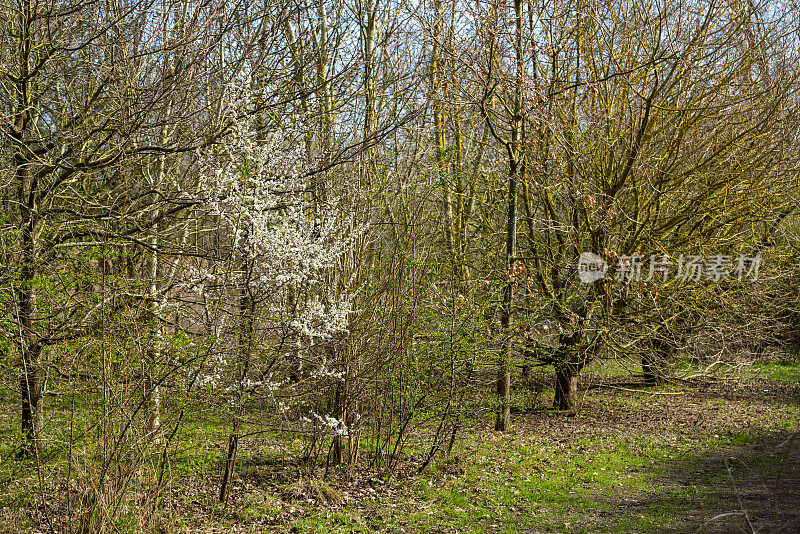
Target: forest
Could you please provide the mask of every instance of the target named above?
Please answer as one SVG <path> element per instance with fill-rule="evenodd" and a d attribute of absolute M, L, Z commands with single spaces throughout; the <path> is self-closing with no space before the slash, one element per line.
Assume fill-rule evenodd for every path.
<path fill-rule="evenodd" d="M 800 532 L 800 15 L 796 0 L 0 0 L 0 533 L 281 533 Z"/>

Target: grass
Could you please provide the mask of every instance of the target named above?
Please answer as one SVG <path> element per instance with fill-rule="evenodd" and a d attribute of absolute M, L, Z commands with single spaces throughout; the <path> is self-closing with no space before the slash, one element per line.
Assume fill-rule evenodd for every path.
<path fill-rule="evenodd" d="M 755 364 L 750 373 L 704 386 L 669 385 L 635 391 L 596 388 L 585 393 L 583 409 L 573 416 L 543 408 L 516 414 L 513 430 L 503 434 L 492 432 L 490 420 L 478 420 L 462 434 L 451 456 L 440 455 L 421 475 L 413 474 L 425 447 L 409 449 L 405 472 L 392 479 L 355 478 L 349 483 L 345 472 L 334 473 L 330 481 L 321 481 L 321 470 L 312 476 L 282 462 L 302 452 L 302 442 L 278 433 L 264 433 L 244 443 L 237 467 L 234 498 L 226 507 L 216 503 L 216 490 L 230 423 L 189 411 L 170 452 L 166 501 L 169 509 L 161 520 L 164 531 L 230 531 L 319 533 L 392 532 L 436 533 L 599 532 L 680 532 L 692 530 L 717 513 L 736 509 L 739 496 L 731 490 L 731 471 L 743 485 L 754 472 L 759 480 L 769 480 L 795 456 L 773 445 L 799 429 L 800 409 L 797 396 L 800 363 L 788 360 Z M 36 474 L 29 463 L 11 460 L 15 418 L 9 394 L 2 409 L 0 480 L 14 481 L 0 496 L 0 523 L 13 524 L 16 532 L 33 531 L 41 517 L 25 513 L 42 498 L 24 488 L 36 486 Z M 67 437 L 62 431 L 49 445 L 55 456 L 48 467 L 56 482 L 64 474 L 64 450 L 56 442 Z M 54 418 L 69 422 L 71 402 L 59 397 L 48 403 Z M 75 423 L 79 429 L 91 429 L 95 403 L 84 401 Z M 116 525 L 119 532 L 137 532 L 140 526 L 132 512 L 120 513 Z M 627 374 L 619 363 L 609 362 L 597 375 L 615 377 Z M 89 455 L 94 445 L 90 431 L 77 448 Z M 538 406 L 547 406 L 548 391 L 543 391 Z M 520 394 L 520 403 L 531 399 Z"/>
<path fill-rule="evenodd" d="M 442 460 L 416 481 L 400 500 L 390 504 L 378 502 L 368 508 L 379 521 L 358 523 L 349 530 L 326 530 L 326 516 L 314 515 L 292 524 L 300 532 L 681 532 L 737 505 L 730 478 L 719 457 L 748 457 L 749 468 L 768 472 L 787 457 L 767 446 L 768 452 L 754 458 L 748 451 L 798 429 L 800 410 L 795 397 L 759 395 L 735 397 L 723 386 L 704 395 L 688 390 L 685 397 L 657 397 L 662 393 L 682 393 L 680 386 L 669 385 L 639 393 L 591 392 L 587 409 L 573 418 L 545 410 L 513 433 L 499 435 L 483 430 L 465 438 L 456 456 L 457 474 L 452 474 L 451 463 Z M 580 428 L 583 419 L 592 419 L 592 410 L 598 402 L 627 418 L 641 412 L 657 415 L 660 407 L 683 412 L 669 414 L 658 428 L 631 429 L 610 433 L 593 426 L 583 438 L 570 434 L 561 438 L 529 426 L 545 420 Z M 791 382 L 799 371 L 797 363 L 764 363 L 760 369 L 773 371 L 764 378 L 776 382 Z M 603 369 L 600 375 L 613 376 L 618 369 Z M 728 410 L 738 415 L 726 421 Z M 764 384 L 753 383 L 760 392 Z M 680 425 L 677 432 L 671 425 Z"/>
<path fill-rule="evenodd" d="M 448 475 L 447 465 L 441 465 L 418 480 L 403 501 L 390 507 L 380 502 L 372 507 L 374 515 L 383 519 L 377 524 L 364 523 L 350 532 L 408 531 L 413 532 L 654 532 L 684 531 L 686 517 L 703 516 L 703 510 L 722 510 L 731 506 L 718 495 L 718 488 L 728 482 L 720 469 L 710 473 L 699 470 L 715 453 L 748 446 L 766 439 L 762 433 L 732 431 L 724 435 L 712 434 L 697 442 L 659 439 L 636 434 L 625 437 L 595 437 L 552 443 L 520 434 L 503 436 L 481 442 L 469 441 L 459 453 L 473 460 L 463 464 L 458 476 Z M 298 532 L 325 532 L 326 517 L 315 516 L 293 523 Z M 694 468 L 700 471 L 689 482 L 672 483 L 673 471 Z M 776 458 L 766 457 L 760 461 L 769 466 Z"/>
<path fill-rule="evenodd" d="M 752 365 L 752 376 L 773 380 L 792 382 L 800 382 L 800 360 L 794 358 L 768 362 L 757 362 Z"/>

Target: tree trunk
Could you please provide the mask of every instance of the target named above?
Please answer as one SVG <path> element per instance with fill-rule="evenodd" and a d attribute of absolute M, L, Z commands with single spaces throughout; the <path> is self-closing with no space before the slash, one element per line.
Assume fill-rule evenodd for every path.
<path fill-rule="evenodd" d="M 515 49 L 517 60 L 517 78 L 515 88 L 511 136 L 510 143 L 506 143 L 509 161 L 506 223 L 506 274 L 507 282 L 504 290 L 501 314 L 501 324 L 504 337 L 501 350 L 497 382 L 497 395 L 501 399 L 495 429 L 503 431 L 510 429 L 511 423 L 510 409 L 511 399 L 511 372 L 512 338 L 511 327 L 513 312 L 513 297 L 516 256 L 517 226 L 517 185 L 519 180 L 525 176 L 525 155 L 518 147 L 523 140 L 522 117 L 521 111 L 523 94 L 521 84 L 523 69 L 522 26 L 522 12 L 523 8 L 521 0 L 515 0 Z"/>
<path fill-rule="evenodd" d="M 513 312 L 514 267 L 515 261 L 517 230 L 516 222 L 517 194 L 516 189 L 519 169 L 517 160 L 513 153 L 510 158 L 507 216 L 506 243 L 506 251 L 507 280 L 503 292 L 503 299 L 501 311 L 501 329 L 504 337 L 500 351 L 496 392 L 499 398 L 500 402 L 495 429 L 501 431 L 509 430 L 511 425 L 510 407 L 511 377 L 510 369 L 511 367 L 512 343 L 511 324 Z"/>
<path fill-rule="evenodd" d="M 345 421 L 346 417 L 346 385 L 341 382 L 335 386 L 333 413 L 335 417 L 340 421 Z M 337 428 L 333 438 L 333 464 L 340 467 L 344 462 L 343 437 L 340 431 L 341 429 Z"/>
<path fill-rule="evenodd" d="M 578 374 L 572 365 L 566 365 L 555 368 L 555 387 L 554 408 L 571 411 L 575 410 L 577 406 L 577 384 Z"/>
<path fill-rule="evenodd" d="M 657 364 L 656 359 L 652 353 L 646 352 L 641 354 L 641 363 L 644 382 L 651 385 L 657 385 L 660 381 L 660 375 Z"/>
<path fill-rule="evenodd" d="M 35 280 L 37 272 L 37 261 L 36 232 L 37 222 L 35 198 L 37 194 L 35 183 L 23 155 L 18 153 L 15 158 L 21 223 L 20 228 L 20 241 L 22 256 L 20 270 L 19 287 L 17 291 L 17 318 L 20 329 L 21 360 L 22 365 L 20 381 L 21 397 L 21 421 L 22 441 L 20 452 L 21 456 L 30 456 L 35 450 L 35 444 L 41 425 L 40 403 L 43 383 L 43 371 L 41 365 L 42 348 L 36 333 L 36 307 L 37 295 L 35 287 Z"/>
<path fill-rule="evenodd" d="M 644 382 L 652 385 L 656 385 L 664 383 L 666 372 L 665 367 L 670 355 L 670 347 L 668 342 L 662 339 L 655 338 L 651 340 L 651 351 L 643 352 L 641 356 L 641 363 Z"/>
<path fill-rule="evenodd" d="M 145 365 L 145 384 L 147 395 L 147 418 L 146 431 L 155 433 L 157 437 L 160 431 L 161 399 L 156 377 L 158 367 L 161 361 L 161 350 L 162 340 L 161 327 L 156 304 L 159 296 L 159 276 L 161 259 L 158 252 L 159 243 L 158 238 L 159 225 L 155 224 L 152 235 L 148 238 L 149 250 L 146 267 L 150 285 L 149 292 L 148 319 L 152 325 L 149 333 L 152 345 L 147 350 Z M 156 169 L 149 185 L 156 191 L 163 186 L 166 174 L 166 154 L 160 154 L 156 161 Z M 163 146 L 168 144 L 171 136 L 168 126 L 164 124 L 161 129 L 159 136 L 159 144 Z M 151 203 L 156 204 L 158 200 L 157 194 L 152 194 Z M 167 114 L 173 109 L 171 101 L 167 107 Z M 174 71 L 174 67 L 167 65 L 165 60 L 165 69 L 170 69 Z"/>
<path fill-rule="evenodd" d="M 219 500 L 223 503 L 227 502 L 235 466 L 236 457 L 238 450 L 239 432 L 244 403 L 248 394 L 244 385 L 247 378 L 251 362 L 252 348 L 254 339 L 253 302 L 249 284 L 251 268 L 246 251 L 242 250 L 240 267 L 242 278 L 239 299 L 239 311 L 238 356 L 240 360 L 241 370 L 239 376 L 239 384 L 231 433 L 229 437 L 229 445 L 223 474 L 220 484 Z M 246 243 L 249 235 L 249 229 L 245 227 L 243 243 Z"/>
<path fill-rule="evenodd" d="M 442 190 L 442 202 L 444 225 L 444 232 L 447 251 L 453 259 L 454 248 L 453 225 L 453 204 L 450 181 L 447 175 L 447 159 L 446 155 L 447 147 L 445 131 L 446 125 L 445 108 L 443 100 L 445 96 L 442 92 L 441 79 L 442 75 L 441 68 L 441 54 L 443 34 L 442 28 L 443 6 L 441 0 L 434 0 L 434 12 L 433 37 L 429 70 L 430 81 L 433 94 L 433 101 L 432 105 L 433 113 L 434 138 L 436 145 L 436 160 L 440 183 Z"/>
<path fill-rule="evenodd" d="M 160 348 L 161 342 L 159 319 L 156 304 L 158 300 L 158 280 L 159 262 L 157 250 L 158 244 L 157 238 L 154 234 L 149 240 L 150 250 L 146 267 L 150 280 L 149 296 L 150 296 L 147 315 L 147 319 L 150 324 L 149 335 L 150 346 L 148 346 L 143 364 L 147 416 L 146 432 L 158 433 L 160 429 L 160 392 L 154 375 L 161 358 Z"/>
<path fill-rule="evenodd" d="M 235 462 L 238 449 L 238 441 L 239 437 L 238 433 L 239 425 L 238 417 L 234 422 L 232 433 L 229 438 L 229 443 L 223 475 L 220 486 L 220 491 L 219 500 L 223 503 L 227 502 L 229 496 L 231 481 L 235 466 Z"/>
<path fill-rule="evenodd" d="M 30 456 L 34 453 L 38 434 L 41 428 L 42 414 L 40 408 L 40 402 L 42 397 L 43 381 L 43 373 L 41 365 L 41 347 L 35 345 L 24 349 L 23 360 L 24 369 L 20 381 L 20 386 L 22 402 L 21 407 L 21 427 L 23 440 L 19 454 L 24 457 Z"/>
<path fill-rule="evenodd" d="M 497 377 L 496 392 L 499 402 L 498 412 L 495 424 L 495 430 L 500 431 L 505 431 L 510 430 L 511 424 L 510 400 L 511 388 L 510 363 L 510 341 L 504 341 L 504 346 L 501 353 Z"/>

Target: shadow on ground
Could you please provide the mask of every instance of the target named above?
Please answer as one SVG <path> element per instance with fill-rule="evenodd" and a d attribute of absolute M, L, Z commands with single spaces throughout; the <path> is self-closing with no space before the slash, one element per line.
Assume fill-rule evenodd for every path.
<path fill-rule="evenodd" d="M 745 445 L 721 448 L 684 456 L 667 464 L 663 473 L 656 482 L 657 489 L 648 490 L 644 496 L 623 498 L 616 502 L 620 514 L 629 517 L 641 514 L 665 514 L 676 518 L 672 525 L 663 525 L 661 530 L 669 532 L 727 533 L 742 532 L 749 534 L 755 533 L 800 532 L 800 433 L 787 433 L 759 437 Z"/>

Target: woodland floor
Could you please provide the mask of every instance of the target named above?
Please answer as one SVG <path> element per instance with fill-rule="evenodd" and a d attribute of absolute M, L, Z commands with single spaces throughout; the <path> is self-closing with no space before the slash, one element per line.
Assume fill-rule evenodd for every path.
<path fill-rule="evenodd" d="M 192 469 L 176 467 L 194 456 L 177 454 L 159 528 L 161 532 L 406 532 L 410 533 L 661 532 L 800 532 L 800 363 L 797 359 L 749 367 L 747 372 L 698 377 L 654 388 L 631 386 L 631 376 L 597 373 L 584 375 L 582 408 L 574 415 L 542 408 L 516 409 L 512 431 L 501 434 L 492 431 L 489 417 L 464 431 L 450 456 L 437 458 L 421 475 L 417 471 L 423 451 L 411 452 L 389 480 L 365 469 L 330 472 L 328 478 L 298 476 L 298 463 L 280 454 L 271 438 L 252 438 L 238 464 L 232 499 L 224 508 L 215 503 L 223 443 L 221 436 L 193 446 L 214 455 L 205 468 L 194 461 Z M 49 531 L 40 515 L 20 512 L 13 497 L 22 481 L 13 481 L 0 497 L 0 532 Z M 536 394 L 520 394 L 520 406 L 546 405 L 553 393 L 546 390 Z M 51 514 L 66 513 L 53 503 Z M 132 531 L 121 525 L 116 531 Z"/>

